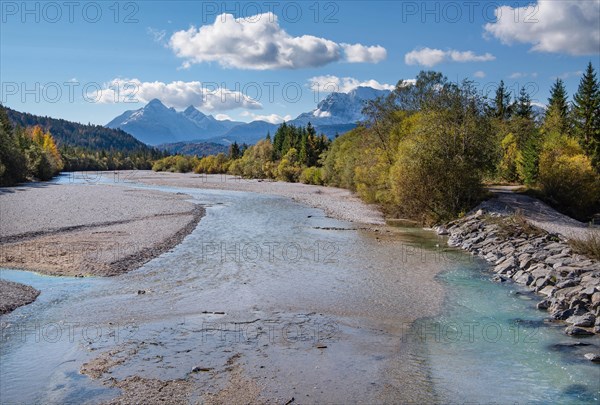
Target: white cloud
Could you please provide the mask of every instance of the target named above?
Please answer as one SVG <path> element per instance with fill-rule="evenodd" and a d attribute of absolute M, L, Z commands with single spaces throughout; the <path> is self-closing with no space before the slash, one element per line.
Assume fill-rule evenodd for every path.
<path fill-rule="evenodd" d="M 379 45 L 375 46 L 369 46 L 369 47 L 359 44 L 341 44 L 342 47 L 346 56 L 346 60 L 351 63 L 357 63 L 364 62 L 377 63 L 381 61 L 386 59 L 387 55 L 386 49 Z"/>
<path fill-rule="evenodd" d="M 514 8 L 510 6 L 502 6 L 495 9 L 496 22 L 488 23 L 484 26 L 485 32 L 497 38 L 504 44 L 511 44 L 516 42 L 533 44 L 531 50 L 541 52 L 564 53 L 574 55 L 588 55 L 600 53 L 600 0 L 538 0 L 536 4 L 523 7 Z"/>
<path fill-rule="evenodd" d="M 484 78 L 486 77 L 486 73 L 482 71 L 478 71 L 474 72 L 473 76 L 476 78 Z"/>
<path fill-rule="evenodd" d="M 508 76 L 510 80 L 511 79 L 518 79 L 530 77 L 531 78 L 537 78 L 538 74 L 537 72 L 528 73 L 526 72 L 514 72 Z"/>
<path fill-rule="evenodd" d="M 169 40 L 169 46 L 179 58 L 184 59 L 183 67 L 187 69 L 192 63 L 217 62 L 223 67 L 256 70 L 279 69 L 294 69 L 321 66 L 344 59 L 350 63 L 363 62 L 376 63 L 386 58 L 386 50 L 380 46 L 366 46 L 359 44 L 340 44 L 330 40 L 309 35 L 292 36 L 279 26 L 277 15 L 270 13 L 236 19 L 232 14 L 222 14 L 217 16 L 214 23 L 197 28 L 193 26 L 188 29 L 175 32 Z"/>
<path fill-rule="evenodd" d="M 233 120 L 229 115 L 220 113 L 215 115 L 215 119 L 219 120 L 220 121 L 229 120 Z"/>
<path fill-rule="evenodd" d="M 309 79 L 308 78 L 309 86 L 314 92 L 338 92 L 347 93 L 359 87 L 371 87 L 380 90 L 394 90 L 395 86 L 390 84 L 381 83 L 373 79 L 369 80 L 363 81 L 350 77 L 342 77 L 342 78 L 332 75 L 325 75 L 323 76 L 316 76 Z"/>
<path fill-rule="evenodd" d="M 427 48 L 416 49 L 406 54 L 405 55 L 405 63 L 409 65 L 421 65 L 431 67 L 443 62 L 458 62 L 462 63 L 469 62 L 485 62 L 495 60 L 495 56 L 489 53 L 485 53 L 484 55 L 478 55 L 471 51 L 444 50 Z"/>
<path fill-rule="evenodd" d="M 289 121 L 294 118 L 290 115 L 281 116 L 277 114 L 263 115 L 258 115 L 248 111 L 241 112 L 241 116 L 248 117 L 252 119 L 252 121 L 265 121 L 274 124 L 282 123 L 284 121 Z"/>
<path fill-rule="evenodd" d="M 152 82 L 143 82 L 138 79 L 126 79 L 116 78 L 102 86 L 102 90 L 92 92 L 87 95 L 87 99 L 102 103 L 128 103 L 147 102 L 155 98 L 159 99 L 167 105 L 176 108 L 185 108 L 191 105 L 207 111 L 224 111 L 237 108 L 256 109 L 262 109 L 261 103 L 239 92 L 194 81 L 190 82 L 177 81 L 166 83 L 158 81 Z"/>
<path fill-rule="evenodd" d="M 580 70 L 581 71 L 575 71 L 565 72 L 552 79 L 554 79 L 559 78 L 565 80 L 572 77 L 580 77 L 582 76 L 584 72 Z"/>

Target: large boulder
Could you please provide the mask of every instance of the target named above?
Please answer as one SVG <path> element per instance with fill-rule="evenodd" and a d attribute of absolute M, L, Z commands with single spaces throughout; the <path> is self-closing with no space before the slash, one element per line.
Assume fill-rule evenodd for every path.
<path fill-rule="evenodd" d="M 566 319 L 566 322 L 569 323 L 573 324 L 574 326 L 583 327 L 593 327 L 596 320 L 596 317 L 591 313 L 587 312 L 589 313 L 587 313 L 583 315 L 573 315 Z"/>
<path fill-rule="evenodd" d="M 594 334 L 594 333 L 588 330 L 584 329 L 580 327 L 573 326 L 569 326 L 565 329 L 565 333 L 570 336 L 590 336 Z"/>

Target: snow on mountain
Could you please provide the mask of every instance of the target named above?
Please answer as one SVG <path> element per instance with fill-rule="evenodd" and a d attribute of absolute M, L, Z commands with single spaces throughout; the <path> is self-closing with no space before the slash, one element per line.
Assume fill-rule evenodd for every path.
<path fill-rule="evenodd" d="M 334 92 L 329 95 L 318 104 L 316 109 L 310 112 L 302 114 L 290 123 L 297 125 L 305 125 L 310 122 L 317 127 L 328 125 L 340 125 L 355 124 L 365 118 L 362 112 L 366 102 L 380 97 L 384 97 L 390 94 L 390 90 L 379 90 L 368 87 L 358 87 L 348 93 L 340 93 Z"/>
<path fill-rule="evenodd" d="M 112 128 L 119 128 L 133 135 L 143 142 L 153 145 L 186 141 L 207 140 L 224 144 L 235 142 L 252 144 L 265 137 L 268 132 L 274 133 L 279 125 L 261 121 L 246 123 L 227 120 L 219 121 L 211 115 L 206 115 L 192 106 L 180 112 L 167 107 L 155 98 L 145 106 L 135 111 L 127 111 L 114 119 L 105 126 Z M 301 114 L 295 119 L 288 123 L 292 125 L 304 126 L 311 122 L 316 129 L 330 137 L 343 133 L 355 127 L 358 121 L 364 120 L 362 110 L 368 100 L 386 96 L 391 92 L 387 90 L 379 90 L 368 87 L 359 87 L 347 93 L 331 93 L 317 105 L 315 110 Z"/>
<path fill-rule="evenodd" d="M 166 107 L 159 99 L 153 99 L 145 106 L 137 110 L 127 111 L 114 119 L 105 126 L 112 128 L 119 128 L 133 135 L 143 142 L 152 145 L 204 139 L 219 136 L 242 122 L 216 120 L 213 116 L 204 114 L 192 106 L 181 112 L 177 112 L 175 109 Z"/>

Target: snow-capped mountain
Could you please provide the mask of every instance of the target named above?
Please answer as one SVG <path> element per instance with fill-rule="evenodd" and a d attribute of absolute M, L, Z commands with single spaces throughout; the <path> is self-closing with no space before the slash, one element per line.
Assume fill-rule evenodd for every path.
<path fill-rule="evenodd" d="M 249 123 L 237 122 L 228 120 L 224 121 L 217 120 L 211 115 L 206 115 L 192 106 L 180 112 L 167 107 L 155 98 L 142 108 L 134 111 L 127 111 L 107 124 L 108 128 L 119 128 L 133 135 L 141 141 L 151 145 L 197 140 L 228 144 L 234 142 L 252 144 L 265 137 L 268 131 L 272 134 L 276 131 L 279 125 L 261 121 L 254 121 Z M 368 87 L 359 87 L 347 93 L 332 93 L 322 100 L 313 111 L 301 114 L 295 119 L 288 123 L 292 125 L 304 126 L 311 122 L 319 132 L 331 137 L 345 132 L 355 127 L 356 123 L 364 119 L 362 111 L 366 101 L 387 95 L 391 92 L 387 90 L 379 90 Z"/>
<path fill-rule="evenodd" d="M 191 106 L 179 113 L 173 108 L 168 108 L 159 99 L 153 99 L 145 106 L 137 110 L 130 110 L 117 117 L 107 124 L 107 128 L 119 128 L 133 135 L 141 141 L 150 145 L 173 142 L 206 139 L 222 135 L 235 126 L 244 123 L 231 121 L 219 121 L 210 115 L 206 115 Z"/>
<path fill-rule="evenodd" d="M 384 97 L 390 94 L 390 90 L 379 90 L 368 87 L 359 87 L 347 93 L 340 93 L 336 92 L 332 93 L 320 102 L 315 110 L 302 114 L 290 123 L 298 125 L 305 125 L 309 122 L 316 126 L 353 124 L 364 119 L 362 112 L 366 102 L 380 97 Z"/>

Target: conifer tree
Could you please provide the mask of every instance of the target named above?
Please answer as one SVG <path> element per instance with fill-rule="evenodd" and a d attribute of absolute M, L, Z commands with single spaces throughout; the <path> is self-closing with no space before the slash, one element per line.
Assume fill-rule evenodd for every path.
<path fill-rule="evenodd" d="M 591 158 L 597 171 L 600 167 L 600 87 L 592 64 L 589 62 L 586 71 L 582 77 L 577 91 L 574 97 L 574 113 L 576 134 L 587 155 Z"/>
<path fill-rule="evenodd" d="M 544 122 L 544 126 L 547 132 L 557 131 L 558 133 L 568 134 L 570 129 L 569 120 L 569 108 L 566 89 L 563 81 L 559 78 L 557 78 L 550 91 L 551 92 Z"/>
<path fill-rule="evenodd" d="M 494 102 L 494 115 L 495 117 L 503 120 L 508 119 L 512 115 L 512 111 L 513 107 L 511 103 L 511 94 L 505 87 L 503 80 L 501 80 L 495 95 Z"/>

